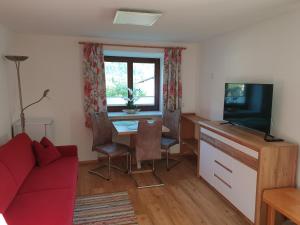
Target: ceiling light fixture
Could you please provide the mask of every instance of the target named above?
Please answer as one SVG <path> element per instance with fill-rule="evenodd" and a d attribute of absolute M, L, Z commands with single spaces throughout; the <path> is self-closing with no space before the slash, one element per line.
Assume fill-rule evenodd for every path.
<path fill-rule="evenodd" d="M 128 9 L 120 9 L 116 11 L 115 17 L 113 23 L 114 24 L 120 24 L 135 25 L 148 26 L 152 26 L 159 18 L 162 14 L 161 12 L 151 11 L 134 10 Z"/>

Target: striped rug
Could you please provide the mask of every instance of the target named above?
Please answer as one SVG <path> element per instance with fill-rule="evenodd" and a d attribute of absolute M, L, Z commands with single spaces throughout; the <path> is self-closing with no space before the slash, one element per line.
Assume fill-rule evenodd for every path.
<path fill-rule="evenodd" d="M 74 215 L 73 224 L 76 225 L 112 225 L 110 224 L 125 225 L 133 224 L 137 225 L 137 220 L 131 203 L 127 192 L 116 192 L 118 193 L 101 194 L 97 195 L 81 196 L 77 197 L 74 211 Z"/>

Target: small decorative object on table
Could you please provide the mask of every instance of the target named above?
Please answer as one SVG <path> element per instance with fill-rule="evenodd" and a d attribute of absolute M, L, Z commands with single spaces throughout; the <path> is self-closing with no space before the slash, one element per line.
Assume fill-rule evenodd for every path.
<path fill-rule="evenodd" d="M 140 97 L 141 90 L 139 89 L 134 89 L 128 88 L 128 97 L 124 97 L 124 101 L 125 99 L 127 102 L 126 107 L 127 105 L 127 108 L 122 110 L 124 112 L 128 114 L 134 114 L 140 111 L 135 104 L 135 103 Z"/>

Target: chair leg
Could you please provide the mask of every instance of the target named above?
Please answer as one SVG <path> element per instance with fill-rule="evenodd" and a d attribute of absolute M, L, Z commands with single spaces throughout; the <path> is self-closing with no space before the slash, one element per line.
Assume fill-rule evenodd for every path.
<path fill-rule="evenodd" d="M 129 152 L 129 174 L 133 173 L 132 172 L 132 156 Z"/>
<path fill-rule="evenodd" d="M 126 167 L 128 173 L 129 167 L 129 153 L 127 153 L 126 156 Z"/>
<path fill-rule="evenodd" d="M 108 181 L 111 180 L 111 170 L 112 168 L 123 173 L 127 171 L 128 170 L 125 170 L 117 166 L 112 164 L 111 162 L 111 158 L 112 157 L 108 156 L 108 163 L 97 167 L 88 171 L 90 173 L 94 175 L 96 175 Z M 100 169 L 104 168 L 107 167 L 108 169 L 108 175 L 106 176 L 99 172 Z"/>
<path fill-rule="evenodd" d="M 152 163 L 152 170 L 154 173 L 155 169 L 155 160 L 153 160 Z"/>
<path fill-rule="evenodd" d="M 181 161 L 176 159 L 170 158 L 170 148 L 166 149 L 166 167 L 167 171 L 169 171 L 180 163 Z M 171 166 L 169 161 L 173 161 L 172 165 Z"/>
<path fill-rule="evenodd" d="M 164 186 L 164 184 L 159 176 L 156 174 L 155 169 L 155 160 L 153 160 L 152 163 L 152 169 L 144 170 L 131 171 L 131 176 L 133 179 L 138 189 L 149 188 L 155 187 L 159 187 Z M 152 173 L 155 178 L 159 183 L 158 184 L 148 185 L 139 185 L 138 181 L 134 178 L 133 174 L 139 174 L 142 173 Z"/>
<path fill-rule="evenodd" d="M 166 162 L 167 170 L 169 170 L 169 149 L 167 149 L 166 152 Z"/>
<path fill-rule="evenodd" d="M 130 174 L 131 172 L 131 154 L 129 151 L 126 155 L 126 173 Z"/>
<path fill-rule="evenodd" d="M 112 157 L 108 156 L 108 180 L 112 179 L 111 178 L 111 158 Z"/>

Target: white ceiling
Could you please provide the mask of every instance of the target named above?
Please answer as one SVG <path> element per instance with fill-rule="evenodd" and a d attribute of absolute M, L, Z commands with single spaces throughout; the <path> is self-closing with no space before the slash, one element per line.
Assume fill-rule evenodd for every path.
<path fill-rule="evenodd" d="M 292 10 L 299 5 L 299 0 L 46 0 L 0 0 L 0 23 L 8 28 L 18 32 L 48 34 L 99 37 L 131 40 L 150 41 L 198 42 L 203 39 L 229 31 L 287 12 Z M 113 25 L 115 11 L 120 8 L 155 10 L 160 11 L 164 14 L 153 27 L 149 27 L 122 25 Z"/>

